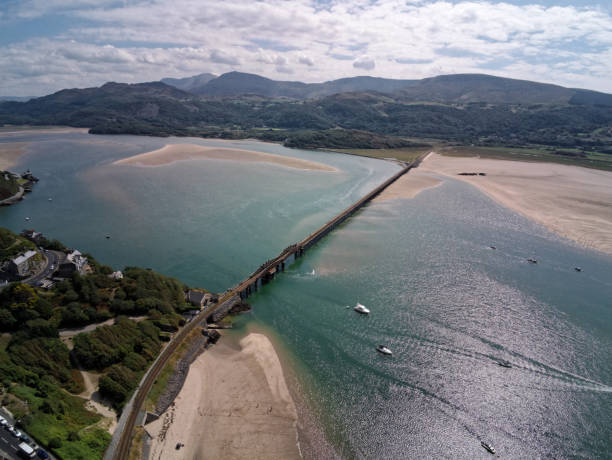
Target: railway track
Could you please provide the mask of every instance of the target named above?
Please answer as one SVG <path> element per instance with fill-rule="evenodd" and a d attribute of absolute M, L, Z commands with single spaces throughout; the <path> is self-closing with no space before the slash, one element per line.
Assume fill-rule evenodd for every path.
<path fill-rule="evenodd" d="M 204 311 L 185 326 L 168 344 L 160 354 L 142 381 L 136 391 L 129 414 L 112 457 L 115 460 L 127 460 L 129 453 L 135 425 L 150 389 L 174 352 L 188 335 L 217 311 L 227 301 L 255 282 L 271 268 L 284 261 L 298 250 L 311 246 L 358 210 L 365 204 L 374 198 L 390 185 L 411 169 L 420 163 L 422 157 L 409 164 L 405 164 L 403 169 L 370 192 L 361 199 L 349 207 L 294 246 L 294 251 L 284 251 L 277 257 L 269 261 L 247 279 L 239 283 L 222 295 L 214 306 Z"/>

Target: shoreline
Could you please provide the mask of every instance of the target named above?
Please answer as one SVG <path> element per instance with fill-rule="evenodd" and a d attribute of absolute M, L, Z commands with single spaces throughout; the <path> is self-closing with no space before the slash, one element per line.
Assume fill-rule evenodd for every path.
<path fill-rule="evenodd" d="M 212 458 L 301 458 L 297 434 L 297 413 L 295 404 L 289 392 L 279 358 L 270 340 L 262 333 L 249 333 L 240 340 L 237 348 L 226 341 L 221 341 L 203 353 L 192 363 L 182 388 L 175 400 L 159 419 L 146 425 L 145 429 L 151 438 L 149 448 L 149 459 Z M 180 450 L 176 450 L 177 443 L 185 444 Z"/>
<path fill-rule="evenodd" d="M 421 171 L 417 167 L 401 177 L 373 199 L 373 202 L 381 202 L 404 198 L 413 198 L 422 192 L 428 189 L 438 187 L 444 182 L 432 174 Z"/>
<path fill-rule="evenodd" d="M 209 146 L 203 146 L 196 144 L 167 144 L 162 148 L 115 161 L 112 165 L 132 165 L 142 167 L 155 167 L 169 165 L 179 161 L 206 159 L 244 162 L 269 163 L 291 168 L 305 170 L 312 170 L 330 172 L 338 172 L 337 169 L 322 163 L 274 154 L 241 149 Z"/>
<path fill-rule="evenodd" d="M 424 159 L 418 169 L 422 171 L 456 179 L 470 184 L 498 203 L 545 227 L 549 230 L 586 248 L 612 255 L 612 172 L 552 163 L 525 162 L 509 160 L 487 159 L 476 157 L 450 157 L 432 153 Z M 486 175 L 458 175 L 461 173 L 483 173 Z"/>

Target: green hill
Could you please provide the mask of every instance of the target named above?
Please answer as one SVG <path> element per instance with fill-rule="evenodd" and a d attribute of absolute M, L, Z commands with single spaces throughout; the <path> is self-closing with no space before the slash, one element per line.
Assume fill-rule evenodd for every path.
<path fill-rule="evenodd" d="M 346 134 L 369 132 L 377 143 L 398 145 L 398 138 L 407 144 L 406 138 L 435 139 L 465 145 L 525 147 L 548 146 L 607 154 L 612 153 L 612 95 L 545 84 L 480 75 L 450 75 L 415 81 L 388 80 L 359 77 L 320 84 L 307 84 L 299 82 L 278 82 L 254 75 L 234 72 L 209 81 L 205 86 L 214 89 L 215 96 L 195 95 L 158 82 L 135 84 L 108 83 L 98 88 L 70 89 L 23 103 L 7 102 L 0 104 L 0 123 L 63 125 L 89 127 L 94 134 L 132 134 L 243 138 L 251 137 L 298 146 L 346 148 L 369 148 L 370 143 L 362 134 L 351 136 Z M 324 87 L 342 91 L 366 86 L 380 88 L 390 92 L 370 91 L 344 92 L 308 99 L 298 99 L 306 92 L 312 94 Z M 304 131 L 318 132 L 315 143 L 304 142 Z M 232 96 L 218 96 L 227 92 L 264 93 Z M 408 85 L 396 91 L 396 85 Z"/>
<path fill-rule="evenodd" d="M 100 415 L 87 409 L 83 398 L 77 396 L 84 390 L 83 379 L 80 369 L 94 370 L 101 373 L 99 392 L 119 411 L 161 349 L 161 328 L 177 330 L 185 321 L 179 313 L 194 308 L 184 300 L 185 286 L 177 280 L 135 267 L 124 268 L 122 280 L 107 276 L 114 270 L 97 262 L 87 255 L 92 271 L 85 275 L 75 274 L 47 290 L 20 283 L 13 283 L 0 291 L 0 389 L 4 405 L 14 414 L 19 424 L 40 443 L 62 458 L 100 458 L 110 439 Z M 34 245 L 30 242 L 0 227 L 0 249 L 5 256 Z M 105 321 L 113 318 L 111 324 L 101 325 L 91 332 L 78 334 L 74 338 L 74 347 L 71 351 L 60 337 L 59 329 L 80 327 Z M 129 319 L 126 315 L 145 316 L 144 320 L 137 322 Z"/>

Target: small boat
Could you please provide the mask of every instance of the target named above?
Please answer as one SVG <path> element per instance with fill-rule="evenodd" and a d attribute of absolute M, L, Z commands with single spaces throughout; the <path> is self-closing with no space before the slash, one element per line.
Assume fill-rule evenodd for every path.
<path fill-rule="evenodd" d="M 499 366 L 507 368 L 511 368 L 512 366 L 510 362 L 505 360 L 500 360 L 496 362 Z"/>
<path fill-rule="evenodd" d="M 370 310 L 368 309 L 363 305 L 358 302 L 356 306 L 354 308 L 355 311 L 361 314 L 369 314 L 370 312 Z"/>
<path fill-rule="evenodd" d="M 483 441 L 481 441 L 481 446 L 486 449 L 486 450 L 492 454 L 495 454 L 496 452 L 495 448 L 490 444 Z"/>
<path fill-rule="evenodd" d="M 105 237 L 106 239 L 110 239 L 111 238 L 110 234 L 106 234 Z"/>
<path fill-rule="evenodd" d="M 496 250 L 496 247 L 494 246 L 490 246 L 490 249 L 495 250 Z"/>
<path fill-rule="evenodd" d="M 574 270 L 578 272 L 580 272 L 583 270 L 579 267 L 574 267 Z"/>
<path fill-rule="evenodd" d="M 30 217 L 25 217 L 25 221 L 30 221 Z"/>
<path fill-rule="evenodd" d="M 376 348 L 377 351 L 383 354 L 388 355 L 392 355 L 392 351 L 387 347 L 384 345 L 378 345 Z"/>
<path fill-rule="evenodd" d="M 49 196 L 48 201 L 52 201 L 52 197 L 51 199 Z"/>
<path fill-rule="evenodd" d="M 533 258 L 528 258 L 527 260 L 528 262 L 533 264 L 537 264 L 537 260 Z"/>

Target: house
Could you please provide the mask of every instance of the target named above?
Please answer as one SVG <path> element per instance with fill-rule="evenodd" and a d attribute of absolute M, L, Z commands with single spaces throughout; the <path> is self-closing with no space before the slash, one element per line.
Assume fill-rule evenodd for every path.
<path fill-rule="evenodd" d="M 21 236 L 22 236 L 28 239 L 36 244 L 40 244 L 41 241 L 44 237 L 42 233 L 41 232 L 37 232 L 32 229 L 28 229 L 21 232 Z"/>
<path fill-rule="evenodd" d="M 9 271 L 14 275 L 18 277 L 25 277 L 29 275 L 34 262 L 33 258 L 38 252 L 31 250 L 11 260 L 9 266 Z"/>
<path fill-rule="evenodd" d="M 115 280 L 119 280 L 123 279 L 123 275 L 121 271 L 116 271 L 108 275 L 108 277 Z"/>
<path fill-rule="evenodd" d="M 85 257 L 77 250 L 72 250 L 72 252 L 68 253 L 65 260 L 60 264 L 56 276 L 59 278 L 67 278 L 71 277 L 74 272 L 78 272 L 80 274 L 86 273 L 89 269 L 89 265 L 86 257 Z"/>
<path fill-rule="evenodd" d="M 185 295 L 185 300 L 192 305 L 197 307 L 202 308 L 208 304 L 212 297 L 212 295 L 201 291 L 189 290 Z"/>

